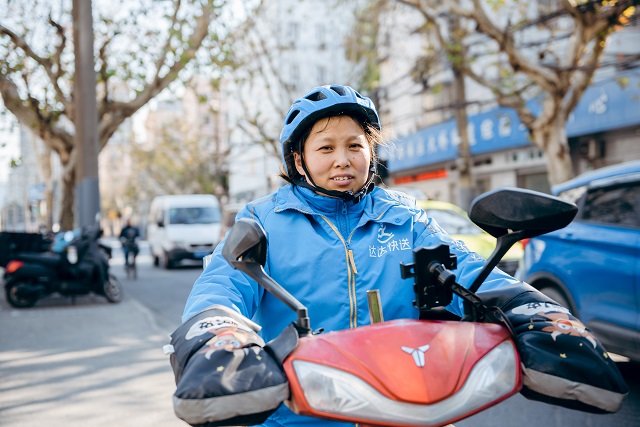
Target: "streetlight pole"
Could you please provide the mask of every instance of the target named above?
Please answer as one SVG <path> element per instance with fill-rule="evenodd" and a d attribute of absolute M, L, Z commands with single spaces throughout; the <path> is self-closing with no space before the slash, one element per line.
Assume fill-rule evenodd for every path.
<path fill-rule="evenodd" d="M 75 118 L 75 150 L 77 150 L 76 165 L 76 225 L 80 227 L 95 224 L 96 216 L 100 211 L 100 203 L 98 169 L 98 118 L 96 100 L 96 76 L 94 68 L 94 53 L 91 0 L 73 0 L 73 20 L 75 67 L 74 96 Z"/>

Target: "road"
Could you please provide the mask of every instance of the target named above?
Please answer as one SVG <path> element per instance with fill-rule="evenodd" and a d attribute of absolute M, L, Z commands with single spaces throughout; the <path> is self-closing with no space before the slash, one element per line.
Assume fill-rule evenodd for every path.
<path fill-rule="evenodd" d="M 170 398 L 174 388 L 172 375 L 167 359 L 159 349 L 168 341 L 167 335 L 179 325 L 182 309 L 191 287 L 201 270 L 199 266 L 183 267 L 169 271 L 152 266 L 150 258 L 143 250 L 139 260 L 139 279 L 127 280 L 117 250 L 112 263 L 112 272 L 119 276 L 125 288 L 125 300 L 120 304 L 107 304 L 101 297 L 83 297 L 73 306 L 68 299 L 56 298 L 41 301 L 34 309 L 13 311 L 0 297 L 0 379 L 0 426 L 22 427 L 46 425 L 53 427 L 98 426 L 136 427 L 141 426 L 173 427 L 187 425 L 173 416 Z M 640 425 L 640 364 L 618 363 L 632 391 L 620 412 L 609 415 L 588 414 L 528 400 L 518 395 L 484 412 L 455 423 L 456 427 L 532 426 L 559 427 L 583 426 L 592 427 L 635 427 Z"/>

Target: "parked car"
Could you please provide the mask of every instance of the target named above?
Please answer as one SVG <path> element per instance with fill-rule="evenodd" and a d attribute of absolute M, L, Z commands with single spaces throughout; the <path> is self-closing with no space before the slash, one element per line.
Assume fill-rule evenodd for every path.
<path fill-rule="evenodd" d="M 530 240 L 526 246 L 519 277 L 569 309 L 599 338 L 607 350 L 640 362 L 640 161 L 633 161 L 591 171 L 552 188 L 552 194 L 577 204 L 580 210 L 573 222 L 563 229 Z"/>
<path fill-rule="evenodd" d="M 428 215 L 436 220 L 440 226 L 446 230 L 455 239 L 463 241 L 469 249 L 488 259 L 495 247 L 496 243 L 496 239 L 475 225 L 468 217 L 466 212 L 461 208 L 454 204 L 442 201 L 428 200 L 419 200 L 418 205 L 427 212 Z M 521 243 L 516 243 L 507 253 L 497 266 L 507 273 L 513 275 L 516 271 L 523 253 L 523 249 Z"/>
<path fill-rule="evenodd" d="M 219 241 L 221 222 L 221 210 L 219 202 L 215 196 L 206 194 L 194 194 L 190 195 L 168 195 L 155 197 L 151 204 L 147 224 L 147 237 L 154 262 L 157 267 L 161 261 L 164 268 L 171 269 L 184 260 L 201 261 L 203 257 L 213 252 Z"/>

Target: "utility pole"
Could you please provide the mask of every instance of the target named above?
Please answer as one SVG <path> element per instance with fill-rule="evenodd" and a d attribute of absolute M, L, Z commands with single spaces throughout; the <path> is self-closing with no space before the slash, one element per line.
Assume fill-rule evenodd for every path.
<path fill-rule="evenodd" d="M 475 194 L 474 187 L 472 169 L 472 163 L 470 149 L 470 143 L 468 133 L 468 118 L 466 110 L 467 103 L 464 76 L 462 70 L 463 62 L 467 60 L 466 54 L 458 18 L 456 17 L 451 17 L 449 22 L 450 26 L 451 40 L 459 46 L 458 56 L 451 59 L 452 70 L 454 78 L 455 98 L 455 104 L 454 108 L 457 130 L 460 140 L 458 148 L 457 167 L 459 179 L 458 188 L 458 197 L 457 204 L 467 212 Z"/>
<path fill-rule="evenodd" d="M 75 150 L 77 150 L 76 165 L 76 226 L 81 227 L 96 224 L 96 215 L 100 213 L 100 201 L 98 171 L 98 123 L 96 99 L 96 76 L 94 68 L 94 54 L 91 0 L 73 0 L 73 22 L 75 65 L 74 98 L 75 118 Z"/>

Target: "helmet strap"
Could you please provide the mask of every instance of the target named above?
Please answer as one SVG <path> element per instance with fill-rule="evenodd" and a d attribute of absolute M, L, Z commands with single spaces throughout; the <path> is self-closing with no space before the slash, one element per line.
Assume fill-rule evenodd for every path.
<path fill-rule="evenodd" d="M 342 199 L 347 202 L 352 201 L 355 203 L 359 203 L 366 195 L 372 191 L 375 186 L 374 181 L 376 170 L 375 162 L 372 162 L 369 172 L 368 180 L 360 190 L 354 193 L 353 191 L 349 190 L 345 191 L 329 190 L 318 186 L 314 183 L 308 170 L 302 153 L 300 153 L 302 167 L 306 175 L 302 180 L 296 183 L 297 185 L 328 196 Z"/>

